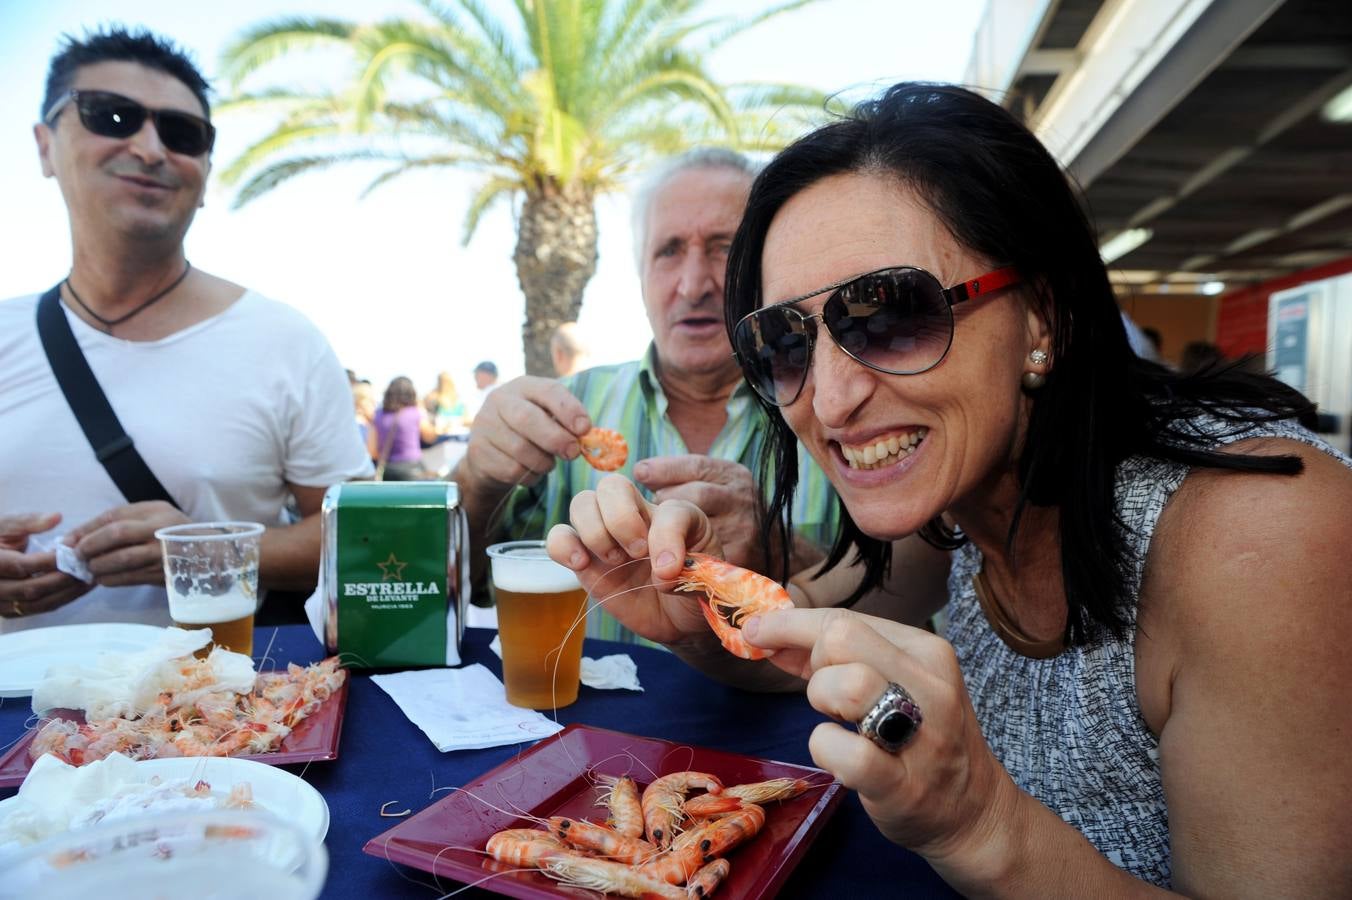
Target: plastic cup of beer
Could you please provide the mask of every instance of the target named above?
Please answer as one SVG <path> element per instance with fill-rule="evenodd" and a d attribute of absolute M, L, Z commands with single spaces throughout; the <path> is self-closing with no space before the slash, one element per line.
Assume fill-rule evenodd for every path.
<path fill-rule="evenodd" d="M 487 547 L 496 602 L 507 701 L 516 706 L 535 709 L 553 709 L 575 702 L 579 688 L 586 594 L 572 571 L 548 558 L 544 541 L 514 541 Z"/>
<path fill-rule="evenodd" d="M 176 626 L 187 629 L 211 628 L 213 645 L 247 655 L 252 654 L 254 616 L 257 606 L 260 539 L 265 529 L 261 524 L 245 522 L 209 522 L 179 525 L 157 530 L 154 536 L 162 541 L 165 578 L 171 619 Z"/>

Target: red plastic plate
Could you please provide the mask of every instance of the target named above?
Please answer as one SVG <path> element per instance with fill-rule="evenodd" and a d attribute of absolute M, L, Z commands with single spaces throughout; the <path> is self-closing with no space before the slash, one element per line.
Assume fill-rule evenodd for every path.
<path fill-rule="evenodd" d="M 573 724 L 370 841 L 362 848 L 366 853 L 512 897 L 538 898 L 579 895 L 537 872 L 508 871 L 481 852 L 493 833 L 505 828 L 534 826 L 522 813 L 540 817 L 559 815 L 602 821 L 606 810 L 595 805 L 597 774 L 631 775 L 643 788 L 654 776 L 689 769 L 717 775 L 727 786 L 782 777 L 803 778 L 814 786 L 801 796 L 785 802 L 767 804 L 767 824 L 756 839 L 730 853 L 731 873 L 716 895 L 734 900 L 771 897 L 779 890 L 843 797 L 843 788 L 825 771 Z"/>
<path fill-rule="evenodd" d="M 290 763 L 333 760 L 337 757 L 350 680 L 350 674 L 336 692 L 323 702 L 317 711 L 299 723 L 281 743 L 277 750 L 262 754 L 240 757 L 274 765 Z M 32 765 L 28 749 L 42 723 L 38 724 L 14 745 L 0 760 L 0 787 L 16 786 L 22 783 Z M 56 710 L 56 714 L 61 717 L 82 720 L 82 714 L 78 711 Z"/>

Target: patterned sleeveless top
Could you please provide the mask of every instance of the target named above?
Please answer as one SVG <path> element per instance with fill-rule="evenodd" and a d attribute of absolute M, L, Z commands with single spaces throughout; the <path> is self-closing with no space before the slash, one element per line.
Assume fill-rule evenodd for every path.
<path fill-rule="evenodd" d="M 985 738 L 1016 784 L 1081 832 L 1115 865 L 1146 881 L 1166 887 L 1172 882 L 1167 810 L 1160 775 L 1158 742 L 1144 723 L 1136 694 L 1134 648 L 1136 605 L 1150 541 L 1163 508 L 1189 472 L 1188 466 L 1135 456 L 1121 463 L 1116 474 L 1116 511 L 1128 529 L 1127 550 L 1131 564 L 1127 584 L 1133 603 L 1125 612 L 1127 637 L 1071 648 L 1052 659 L 1034 660 L 1012 651 L 990 627 L 976 598 L 972 578 L 982 565 L 982 554 L 970 543 L 955 551 L 949 578 L 946 637 L 953 644 Z M 1352 467 L 1352 461 L 1293 422 L 1263 423 L 1236 434 L 1222 434 L 1234 425 L 1207 417 L 1193 422 L 1220 445 L 1252 437 L 1285 437 L 1316 447 Z"/>

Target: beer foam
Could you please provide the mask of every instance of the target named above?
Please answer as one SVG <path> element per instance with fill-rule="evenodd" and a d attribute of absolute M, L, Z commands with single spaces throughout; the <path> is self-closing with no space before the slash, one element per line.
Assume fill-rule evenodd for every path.
<path fill-rule="evenodd" d="M 492 580 L 496 588 L 523 593 L 559 593 L 577 589 L 579 585 L 576 574 L 571 570 L 553 561 L 546 556 L 542 558 L 535 553 L 512 553 L 507 555 L 492 557 Z"/>
<path fill-rule="evenodd" d="M 169 595 L 170 614 L 174 621 L 183 624 L 204 625 L 235 620 L 254 613 L 256 608 L 256 600 L 237 587 L 219 596 L 193 591 L 186 594 L 180 594 L 170 588 Z"/>

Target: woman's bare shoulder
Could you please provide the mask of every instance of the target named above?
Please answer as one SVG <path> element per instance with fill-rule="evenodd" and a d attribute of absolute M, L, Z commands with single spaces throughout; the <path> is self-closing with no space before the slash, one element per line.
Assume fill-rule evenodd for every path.
<path fill-rule="evenodd" d="M 1261 440 L 1234 447 L 1235 452 L 1300 457 L 1304 470 L 1292 476 L 1194 469 L 1165 508 L 1151 543 L 1142 593 L 1137 659 L 1143 711 L 1159 736 L 1178 887 L 1207 884 L 1233 887 L 1234 859 L 1248 858 L 1276 884 L 1299 885 L 1341 846 L 1352 823 L 1352 770 L 1346 758 L 1346 734 L 1352 720 L 1344 699 L 1352 667 L 1352 470 L 1319 449 L 1290 440 Z M 1296 840 L 1288 847 L 1272 841 L 1274 831 Z"/>

